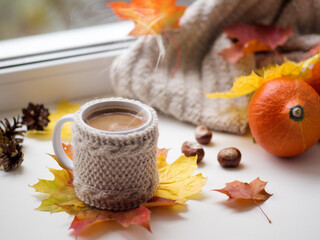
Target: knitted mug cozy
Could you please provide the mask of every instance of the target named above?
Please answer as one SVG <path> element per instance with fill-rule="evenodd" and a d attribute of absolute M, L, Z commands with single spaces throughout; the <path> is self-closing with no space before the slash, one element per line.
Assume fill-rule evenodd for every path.
<path fill-rule="evenodd" d="M 86 104 L 81 108 L 78 114 L 75 114 L 72 130 L 73 135 L 72 139 L 74 163 L 74 178 L 73 182 L 76 194 L 80 200 L 93 207 L 115 211 L 126 210 L 138 207 L 142 203 L 146 202 L 153 197 L 157 189 L 159 179 L 156 163 L 156 156 L 158 133 L 158 120 L 156 112 L 151 108 L 139 102 L 131 100 L 119 98 L 110 98 L 92 101 Z M 93 106 L 102 103 L 107 100 L 118 101 L 124 101 L 142 107 L 151 113 L 151 119 L 144 128 L 124 134 L 116 133 L 111 134 L 89 127 L 83 120 L 84 111 Z"/>

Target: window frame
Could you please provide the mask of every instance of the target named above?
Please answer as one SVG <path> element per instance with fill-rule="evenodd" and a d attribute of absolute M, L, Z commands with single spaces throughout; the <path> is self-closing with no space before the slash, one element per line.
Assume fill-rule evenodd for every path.
<path fill-rule="evenodd" d="M 17 39 L 4 41 L 0 42 L 0 52 L 2 52 L 0 60 L 0 112 L 4 112 L 23 107 L 29 102 L 33 102 L 47 104 L 57 102 L 64 98 L 70 100 L 87 97 L 98 96 L 112 93 L 109 77 L 109 68 L 114 58 L 130 46 L 136 39 L 127 35 L 133 27 L 133 23 L 129 22 L 118 22 L 97 26 L 84 28 Z"/>

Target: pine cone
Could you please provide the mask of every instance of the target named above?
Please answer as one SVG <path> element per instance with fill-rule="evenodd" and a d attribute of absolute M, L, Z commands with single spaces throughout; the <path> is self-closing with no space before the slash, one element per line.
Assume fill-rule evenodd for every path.
<path fill-rule="evenodd" d="M 28 107 L 23 109 L 22 110 L 23 114 L 22 121 L 27 127 L 28 130 L 44 130 L 44 129 L 48 124 L 50 120 L 48 118 L 49 114 L 49 110 L 45 108 L 43 104 L 37 104 L 29 103 Z"/>
<path fill-rule="evenodd" d="M 3 168 L 5 172 L 13 170 L 20 166 L 23 161 L 23 155 L 22 148 L 20 144 L 14 141 L 12 141 L 8 144 L 1 144 L 0 147 L 1 148 L 0 155 L 0 168 Z"/>
<path fill-rule="evenodd" d="M 21 143 L 23 140 L 22 136 L 23 137 L 26 131 L 20 128 L 24 127 L 23 126 L 21 120 L 20 122 L 20 117 L 15 118 L 14 116 L 13 121 L 13 122 L 12 126 L 7 118 L 4 119 L 4 121 L 0 121 L 0 144 L 7 144 L 11 141 L 16 141 L 17 143 Z"/>

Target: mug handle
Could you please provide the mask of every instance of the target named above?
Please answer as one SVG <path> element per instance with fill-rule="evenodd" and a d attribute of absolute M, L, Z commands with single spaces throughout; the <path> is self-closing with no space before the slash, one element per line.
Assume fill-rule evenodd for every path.
<path fill-rule="evenodd" d="M 55 154 L 59 160 L 62 165 L 66 168 L 70 170 L 73 170 L 73 162 L 66 154 L 62 146 L 61 140 L 61 136 L 63 125 L 67 122 L 73 122 L 74 120 L 74 114 L 67 114 L 59 119 L 55 125 L 53 131 L 52 139 L 53 149 Z"/>

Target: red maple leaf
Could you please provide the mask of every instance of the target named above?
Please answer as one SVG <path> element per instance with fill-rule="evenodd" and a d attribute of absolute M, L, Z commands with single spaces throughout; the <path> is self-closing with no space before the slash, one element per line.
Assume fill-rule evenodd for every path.
<path fill-rule="evenodd" d="M 257 25 L 251 26 L 241 23 L 237 23 L 232 26 L 227 27 L 223 30 L 228 36 L 230 38 L 238 41 L 230 47 L 224 49 L 220 52 L 218 54 L 224 58 L 232 63 L 236 62 L 242 57 L 248 54 L 256 52 L 267 51 L 273 51 L 277 53 L 275 49 L 279 46 L 283 45 L 293 33 L 290 27 L 285 28 L 285 29 L 270 25 Z"/>

